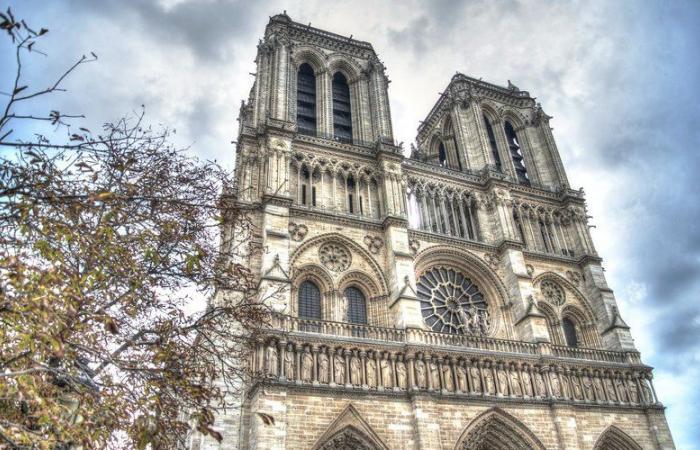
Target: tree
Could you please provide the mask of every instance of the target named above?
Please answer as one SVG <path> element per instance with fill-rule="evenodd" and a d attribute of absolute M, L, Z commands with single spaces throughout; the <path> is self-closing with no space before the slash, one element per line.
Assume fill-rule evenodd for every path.
<path fill-rule="evenodd" d="M 62 90 L 62 81 L 80 66 L 97 59 L 96 55 L 79 59 L 47 89 L 33 90 L 23 82 L 22 58 L 37 53 L 36 44 L 48 34 L 46 28 L 35 31 L 7 11 L 0 20 L 16 55 L 16 76 L 0 120 L 0 447 L 21 448 L 176 448 L 192 427 L 217 439 L 223 438 L 213 427 L 216 410 L 226 407 L 226 394 L 234 391 L 246 374 L 247 342 L 268 316 L 264 305 L 255 299 L 255 280 L 239 255 L 248 250 L 242 237 L 256 233 L 249 211 L 236 206 L 232 176 L 215 163 L 200 161 L 170 144 L 170 130 L 156 130 L 144 125 L 143 113 L 106 124 L 97 135 L 84 128 L 73 130 L 70 122 L 82 116 L 53 112 L 18 115 L 15 107 Z M 56 142 L 54 133 L 27 140 L 15 136 L 12 126 L 21 121 L 41 122 L 68 131 L 68 139 Z M 203 310 L 189 314 L 192 302 L 203 296 L 211 299 Z M 221 224 L 237 231 L 220 240 Z"/>

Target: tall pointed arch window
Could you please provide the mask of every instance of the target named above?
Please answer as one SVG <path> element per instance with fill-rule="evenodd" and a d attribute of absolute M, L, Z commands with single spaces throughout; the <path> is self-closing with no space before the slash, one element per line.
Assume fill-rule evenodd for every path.
<path fill-rule="evenodd" d="M 518 141 L 516 133 L 512 125 L 509 121 L 505 121 L 504 129 L 510 152 L 514 165 L 518 182 L 518 183 L 526 185 L 530 184 L 526 168 L 523 161 L 523 156 L 521 147 Z"/>
<path fill-rule="evenodd" d="M 316 127 L 317 123 L 316 116 L 316 79 L 312 68 L 309 64 L 305 63 L 299 67 L 297 75 L 297 122 L 298 132 L 302 134 L 316 136 Z"/>
<path fill-rule="evenodd" d="M 310 281 L 305 281 L 299 286 L 298 297 L 298 318 L 320 320 L 321 318 L 321 294 L 317 285 Z"/>
<path fill-rule="evenodd" d="M 351 115 L 350 92 L 346 77 L 341 72 L 336 72 L 333 77 L 332 86 L 333 119 L 334 135 L 335 140 L 352 143 L 352 120 Z"/>
<path fill-rule="evenodd" d="M 445 147 L 442 141 L 440 141 L 438 147 L 438 161 L 440 166 L 442 167 L 446 167 L 447 165 L 447 155 Z"/>
<path fill-rule="evenodd" d="M 347 312 L 348 322 L 359 324 L 367 324 L 367 310 L 365 296 L 357 287 L 350 287 L 345 290 L 345 296 L 347 300 Z"/>
<path fill-rule="evenodd" d="M 492 156 L 495 165 L 498 171 L 502 171 L 501 160 L 498 151 L 497 144 L 494 132 L 492 127 L 488 119 L 485 114 L 483 117 L 486 129 Z"/>
<path fill-rule="evenodd" d="M 567 318 L 563 318 L 562 322 L 562 326 L 566 343 L 567 346 L 572 347 L 579 347 L 579 342 L 577 333 L 576 328 L 574 323 L 571 319 Z"/>

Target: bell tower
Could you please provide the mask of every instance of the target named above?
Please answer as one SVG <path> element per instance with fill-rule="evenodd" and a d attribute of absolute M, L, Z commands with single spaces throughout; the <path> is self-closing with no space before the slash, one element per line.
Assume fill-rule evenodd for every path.
<path fill-rule="evenodd" d="M 257 49 L 255 80 L 248 99 L 241 105 L 235 176 L 238 204 L 247 210 L 259 233 L 226 228 L 223 232 L 253 249 L 244 262 L 259 279 L 258 300 L 271 306 L 270 324 L 252 344 L 251 373 L 238 408 L 216 419 L 224 440 L 220 445 L 194 434 L 189 441 L 192 449 L 646 449 L 674 449 L 674 444 L 652 382 L 652 368 L 643 363 L 604 276 L 601 260 L 590 237 L 583 192 L 571 189 L 546 114 L 530 94 L 510 83 L 503 87 L 458 73 L 452 78 L 420 126 L 409 156 L 394 142 L 386 70 L 371 44 L 299 23 L 282 14 L 271 17 Z"/>

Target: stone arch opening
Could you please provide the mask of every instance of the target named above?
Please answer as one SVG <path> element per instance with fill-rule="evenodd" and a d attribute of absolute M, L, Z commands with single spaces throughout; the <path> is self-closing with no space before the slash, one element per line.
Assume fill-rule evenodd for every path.
<path fill-rule="evenodd" d="M 640 450 L 643 448 L 633 440 L 630 436 L 614 425 L 611 425 L 600 435 L 594 447 L 594 450 Z"/>
<path fill-rule="evenodd" d="M 544 446 L 540 441 L 523 423 L 513 416 L 498 408 L 492 408 L 474 419 L 465 429 L 458 441 L 455 450 L 545 450 Z"/>

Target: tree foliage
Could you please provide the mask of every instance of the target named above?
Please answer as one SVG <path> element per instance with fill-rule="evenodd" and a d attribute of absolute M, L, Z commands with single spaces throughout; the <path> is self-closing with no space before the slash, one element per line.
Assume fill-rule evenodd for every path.
<path fill-rule="evenodd" d="M 227 393 L 234 392 L 245 372 L 246 342 L 264 320 L 267 311 L 254 298 L 254 279 L 236 257 L 241 248 L 237 236 L 255 234 L 248 211 L 233 207 L 235 200 L 231 175 L 215 163 L 200 161 L 170 144 L 170 131 L 145 127 L 143 113 L 106 124 L 99 133 L 70 128 L 70 120 L 80 116 L 57 112 L 15 115 L 16 105 L 52 95 L 76 67 L 96 59 L 95 55 L 77 60 L 47 89 L 34 90 L 23 81 L 22 58 L 37 53 L 37 41 L 47 36 L 47 29 L 35 31 L 8 11 L 0 16 L 0 24 L 16 53 L 16 75 L 0 119 L 0 448 L 167 448 L 175 448 L 192 427 L 221 440 L 222 436 L 214 429 L 215 412 L 226 405 Z M 67 139 L 55 142 L 56 132 L 24 141 L 12 128 L 23 121 L 39 121 L 68 131 Z M 238 233 L 222 241 L 219 232 L 224 222 Z M 191 313 L 193 300 L 208 297 L 207 307 Z"/>

